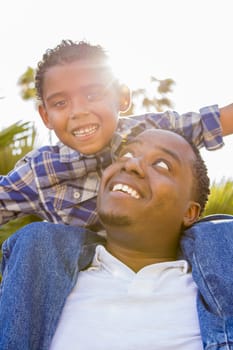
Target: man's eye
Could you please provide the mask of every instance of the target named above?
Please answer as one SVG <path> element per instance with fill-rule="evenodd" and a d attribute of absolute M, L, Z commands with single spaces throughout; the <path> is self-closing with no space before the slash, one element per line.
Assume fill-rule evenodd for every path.
<path fill-rule="evenodd" d="M 127 159 L 133 158 L 134 156 L 131 152 L 127 152 L 123 153 L 124 152 L 120 153 L 118 159 L 126 160 Z"/>
<path fill-rule="evenodd" d="M 131 152 L 127 152 L 123 154 L 122 157 L 127 158 L 133 158 L 134 156 Z"/>
<path fill-rule="evenodd" d="M 165 161 L 163 160 L 159 160 L 157 161 L 153 164 L 157 167 L 158 167 L 162 168 L 166 170 L 170 170 L 169 164 Z"/>

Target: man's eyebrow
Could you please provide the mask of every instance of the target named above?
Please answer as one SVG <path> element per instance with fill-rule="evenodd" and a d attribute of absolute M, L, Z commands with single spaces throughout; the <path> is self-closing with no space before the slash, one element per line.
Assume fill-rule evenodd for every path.
<path fill-rule="evenodd" d="M 158 149 L 167 154 L 171 156 L 174 160 L 180 164 L 182 163 L 181 159 L 180 158 L 177 154 L 177 153 L 167 148 L 160 146 L 156 146 L 156 149 Z M 136 144 L 142 145 L 144 143 L 140 140 L 136 139 L 136 140 L 129 141 L 125 146 L 125 147 L 130 146 Z"/>
<path fill-rule="evenodd" d="M 134 144 L 140 144 L 144 143 L 140 140 L 136 139 L 134 140 L 128 141 L 125 145 L 125 147 L 130 146 Z"/>
<path fill-rule="evenodd" d="M 180 158 L 176 153 L 169 149 L 163 147 L 159 147 L 163 152 L 169 155 L 180 164 L 182 163 L 182 162 Z"/>

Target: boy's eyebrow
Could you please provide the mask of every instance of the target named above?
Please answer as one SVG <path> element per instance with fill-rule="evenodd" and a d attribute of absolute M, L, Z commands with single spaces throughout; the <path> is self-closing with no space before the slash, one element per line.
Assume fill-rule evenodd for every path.
<path fill-rule="evenodd" d="M 85 85 L 82 87 L 80 87 L 80 90 L 86 90 L 91 88 L 95 88 L 102 87 L 107 90 L 108 89 L 113 85 L 114 81 L 115 80 L 112 80 L 105 83 L 94 83 Z M 59 91 L 50 95 L 44 100 L 49 101 L 51 101 L 50 100 L 59 96 L 67 93 L 64 91 Z"/>
<path fill-rule="evenodd" d="M 52 94 L 45 98 L 47 99 L 44 99 L 48 102 L 54 98 L 58 97 L 62 95 L 67 95 L 67 92 L 65 91 L 59 91 L 57 92 L 56 92 Z M 95 87 L 102 86 L 102 84 L 90 84 L 85 86 L 81 88 L 80 87 L 81 91 L 83 88 L 83 90 L 87 89 Z"/>
<path fill-rule="evenodd" d="M 52 99 L 57 97 L 65 93 L 61 91 L 59 92 L 57 92 L 52 94 L 45 98 L 46 102 L 47 101 L 53 100 Z"/>
<path fill-rule="evenodd" d="M 156 149 L 158 149 L 171 156 L 175 161 L 181 165 L 182 163 L 181 159 L 180 158 L 178 154 L 177 156 L 177 153 L 167 148 L 160 146 L 156 146 Z M 135 140 L 129 141 L 125 146 L 125 147 L 130 146 L 136 144 L 142 145 L 144 143 L 141 140 L 137 139 Z"/>

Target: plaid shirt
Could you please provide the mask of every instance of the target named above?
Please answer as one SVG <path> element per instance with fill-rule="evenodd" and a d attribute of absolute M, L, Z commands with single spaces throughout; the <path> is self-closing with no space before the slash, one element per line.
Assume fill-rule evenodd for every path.
<path fill-rule="evenodd" d="M 99 186 L 102 170 L 112 162 L 123 139 L 128 139 L 135 136 L 142 131 L 148 128 L 160 128 L 179 131 L 183 133 L 199 147 L 204 146 L 208 149 L 217 149 L 223 145 L 218 107 L 214 106 L 202 108 L 199 113 L 188 113 L 180 115 L 172 111 L 161 113 L 150 113 L 143 115 L 126 118 L 120 116 L 117 130 L 114 135 L 110 146 L 99 153 L 92 156 L 87 156 L 69 148 L 60 142 L 54 146 L 46 146 L 31 152 L 16 164 L 15 169 L 5 176 L 0 176 L 0 224 L 17 217 L 29 214 L 34 214 L 45 220 L 56 223 L 62 223 L 75 226 L 84 226 L 94 230 L 99 230 L 100 226 L 96 210 L 96 198 Z"/>

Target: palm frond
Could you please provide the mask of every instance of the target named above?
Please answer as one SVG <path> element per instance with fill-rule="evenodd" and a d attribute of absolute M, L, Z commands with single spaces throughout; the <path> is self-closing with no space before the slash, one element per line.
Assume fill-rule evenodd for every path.
<path fill-rule="evenodd" d="M 36 135 L 36 131 L 33 123 L 19 121 L 0 131 L 0 174 L 6 174 L 14 167 L 15 163 L 27 153 L 33 149 Z"/>

